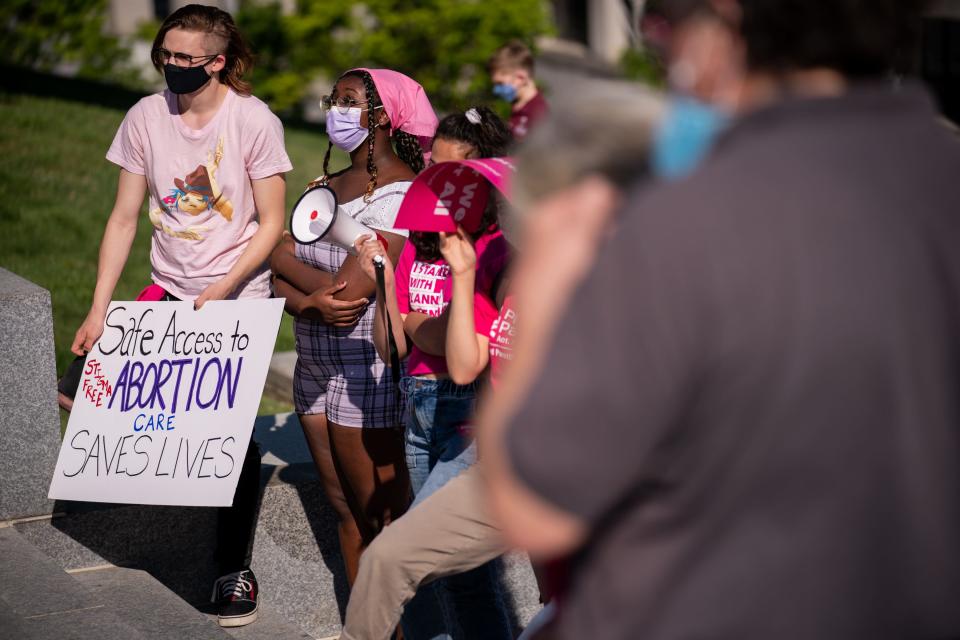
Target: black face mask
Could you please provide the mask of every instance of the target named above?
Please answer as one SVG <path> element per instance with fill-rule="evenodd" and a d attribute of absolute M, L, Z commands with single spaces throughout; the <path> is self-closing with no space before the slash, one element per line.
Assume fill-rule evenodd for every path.
<path fill-rule="evenodd" d="M 183 94 L 192 93 L 203 87 L 211 78 L 202 65 L 191 67 L 179 67 L 173 64 L 166 64 L 164 67 L 164 76 L 168 87 L 171 92 L 175 94 Z"/>

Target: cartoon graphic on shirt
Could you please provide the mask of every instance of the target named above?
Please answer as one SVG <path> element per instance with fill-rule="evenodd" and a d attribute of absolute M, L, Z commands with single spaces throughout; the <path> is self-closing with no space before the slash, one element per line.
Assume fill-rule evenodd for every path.
<path fill-rule="evenodd" d="M 175 187 L 169 196 L 163 198 L 163 205 L 150 211 L 149 218 L 154 227 L 169 236 L 196 241 L 203 240 L 202 232 L 209 230 L 206 226 L 192 225 L 180 230 L 175 229 L 164 222 L 163 216 L 173 207 L 182 212 L 192 216 L 196 216 L 207 211 L 214 210 L 230 223 L 234 210 L 232 203 L 223 195 L 216 180 L 216 173 L 223 156 L 223 138 L 219 137 L 215 152 L 208 152 L 206 165 L 200 165 L 182 180 L 178 178 L 174 179 Z"/>

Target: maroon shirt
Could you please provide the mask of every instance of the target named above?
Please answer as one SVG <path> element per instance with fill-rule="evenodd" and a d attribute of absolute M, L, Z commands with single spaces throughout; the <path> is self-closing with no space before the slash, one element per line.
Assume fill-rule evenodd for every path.
<path fill-rule="evenodd" d="M 516 142 L 522 141 L 537 124 L 541 120 L 546 116 L 549 111 L 549 106 L 539 91 L 529 102 L 519 109 L 512 112 L 509 122 L 509 128 Z"/>

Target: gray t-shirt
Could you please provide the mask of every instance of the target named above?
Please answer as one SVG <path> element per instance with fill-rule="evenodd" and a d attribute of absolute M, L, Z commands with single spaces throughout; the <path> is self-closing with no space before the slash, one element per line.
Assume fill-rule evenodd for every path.
<path fill-rule="evenodd" d="M 711 158 L 691 178 L 676 184 L 641 187 L 633 194 L 611 239 L 565 317 L 541 377 L 507 434 L 508 454 L 520 478 L 541 497 L 589 523 L 591 535 L 574 568 L 574 580 L 556 638 L 629 639 L 704 638 L 806 640 L 960 637 L 960 147 L 938 125 L 926 92 L 910 84 L 897 93 L 886 87 L 864 84 L 835 99 L 789 100 L 747 116 L 721 139 Z"/>

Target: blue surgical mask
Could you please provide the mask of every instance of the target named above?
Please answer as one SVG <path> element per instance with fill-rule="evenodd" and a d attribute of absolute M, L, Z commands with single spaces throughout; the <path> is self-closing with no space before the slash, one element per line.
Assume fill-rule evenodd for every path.
<path fill-rule="evenodd" d="M 331 142 L 339 148 L 348 153 L 352 152 L 360 146 L 369 134 L 368 130 L 360 125 L 360 121 L 362 110 L 358 107 L 348 108 L 346 113 L 341 113 L 337 108 L 333 108 L 328 111 L 326 117 L 326 132 Z"/>
<path fill-rule="evenodd" d="M 671 99 L 667 114 L 655 132 L 651 157 L 651 165 L 655 174 L 666 179 L 679 179 L 691 173 L 707 155 L 717 135 L 726 125 L 729 119 L 727 115 L 713 106 L 688 96 L 678 96 Z"/>
<path fill-rule="evenodd" d="M 514 86 L 506 83 L 495 83 L 492 91 L 495 96 L 509 103 L 515 102 L 517 98 L 517 91 Z"/>

